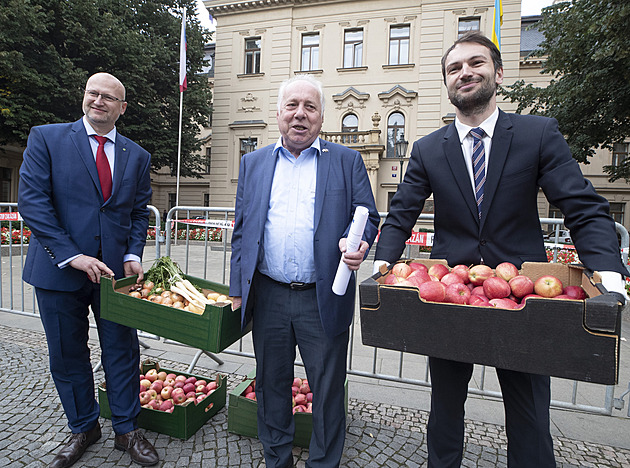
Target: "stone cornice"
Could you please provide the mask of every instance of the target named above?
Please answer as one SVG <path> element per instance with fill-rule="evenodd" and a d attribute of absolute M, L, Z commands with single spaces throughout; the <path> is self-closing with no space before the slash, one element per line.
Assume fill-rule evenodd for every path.
<path fill-rule="evenodd" d="M 210 14 L 217 17 L 223 15 L 237 13 L 247 11 L 254 11 L 258 9 L 265 9 L 277 7 L 277 8 L 291 6 L 304 6 L 319 3 L 334 3 L 338 0 L 242 0 L 238 1 L 204 0 L 204 4 Z"/>

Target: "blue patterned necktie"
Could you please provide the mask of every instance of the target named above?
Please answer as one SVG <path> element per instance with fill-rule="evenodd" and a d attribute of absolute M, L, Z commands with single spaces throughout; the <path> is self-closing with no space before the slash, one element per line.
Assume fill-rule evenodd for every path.
<path fill-rule="evenodd" d="M 485 162 L 485 147 L 482 139 L 485 134 L 484 130 L 478 127 L 470 130 L 470 134 L 473 139 L 473 154 L 472 158 L 475 189 L 475 194 L 479 217 L 481 220 L 483 198 L 484 194 L 484 187 L 486 179 Z"/>

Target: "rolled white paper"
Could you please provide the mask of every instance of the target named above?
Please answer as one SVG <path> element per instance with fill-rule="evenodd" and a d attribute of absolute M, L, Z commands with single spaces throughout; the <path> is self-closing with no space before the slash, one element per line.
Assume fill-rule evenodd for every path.
<path fill-rule="evenodd" d="M 363 206 L 357 206 L 354 215 L 346 241 L 346 251 L 349 253 L 355 252 L 359 249 L 365 227 L 369 214 L 368 208 Z M 332 287 L 332 292 L 342 297 L 346 292 L 349 280 L 352 272 L 344 262 L 342 257 L 340 261 Z"/>

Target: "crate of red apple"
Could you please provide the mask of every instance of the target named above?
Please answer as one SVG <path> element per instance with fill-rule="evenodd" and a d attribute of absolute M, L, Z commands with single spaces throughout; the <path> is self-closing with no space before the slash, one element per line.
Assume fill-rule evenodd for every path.
<path fill-rule="evenodd" d="M 255 370 L 248 374 L 246 379 L 242 382 L 229 394 L 228 417 L 228 431 L 241 435 L 251 437 L 257 437 L 257 406 L 255 390 Z M 295 426 L 294 445 L 301 447 L 309 447 L 312 430 L 312 408 L 313 394 L 306 378 L 295 377 L 291 387 L 293 411 Z M 348 388 L 346 379 L 344 390 L 345 394 L 345 405 L 347 410 L 348 396 L 347 392 Z"/>
<path fill-rule="evenodd" d="M 457 265 L 450 268 L 444 260 L 404 260 L 394 264 L 362 282 L 360 288 L 362 341 L 367 345 L 457 361 L 481 364 L 507 369 L 605 384 L 616 384 L 618 376 L 621 321 L 621 305 L 614 294 L 609 294 L 601 284 L 599 274 L 586 271 L 579 266 L 554 263 L 524 262 L 520 270 L 506 261 L 493 269 L 485 265 Z"/>
<path fill-rule="evenodd" d="M 225 376 L 219 374 L 213 380 L 206 377 L 159 368 L 159 364 L 154 363 L 150 365 L 143 364 L 144 373 L 140 374 L 140 391 L 138 397 L 142 408 L 137 420 L 140 427 L 183 439 L 189 438 L 225 405 L 227 396 Z M 104 381 L 98 388 L 101 416 L 111 418 L 111 412 Z"/>

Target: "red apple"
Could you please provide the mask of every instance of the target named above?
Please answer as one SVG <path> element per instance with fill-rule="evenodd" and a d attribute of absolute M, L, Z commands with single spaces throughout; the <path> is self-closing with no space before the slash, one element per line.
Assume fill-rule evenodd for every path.
<path fill-rule="evenodd" d="M 451 272 L 460 276 L 465 284 L 469 283 L 469 268 L 467 265 L 459 264 L 452 268 Z"/>
<path fill-rule="evenodd" d="M 468 305 L 490 307 L 493 305 L 484 297 L 476 295 L 471 295 L 468 301 Z"/>
<path fill-rule="evenodd" d="M 426 270 L 415 270 L 417 271 L 412 271 L 412 273 L 406 278 L 408 281 L 417 283 L 417 285 L 421 284 L 423 282 L 428 281 L 432 278 L 431 277 Z"/>
<path fill-rule="evenodd" d="M 513 278 L 519 275 L 518 270 L 515 265 L 509 262 L 504 262 L 496 266 L 495 271 L 496 276 L 503 279 L 509 282 Z"/>
<path fill-rule="evenodd" d="M 208 383 L 204 380 L 197 380 L 195 383 L 195 385 L 196 387 L 201 385 L 206 386 L 207 384 Z"/>
<path fill-rule="evenodd" d="M 528 276 L 522 275 L 518 275 L 509 280 L 509 285 L 513 295 L 518 298 L 521 298 L 528 295 L 532 293 L 534 289 L 534 282 Z"/>
<path fill-rule="evenodd" d="M 306 394 L 307 400 L 307 402 L 312 403 L 313 396 L 312 392 L 310 392 Z"/>
<path fill-rule="evenodd" d="M 245 398 L 256 401 L 256 397 L 255 392 L 251 392 L 247 394 L 246 393 Z"/>
<path fill-rule="evenodd" d="M 472 295 L 476 295 L 484 297 L 486 297 L 485 294 L 483 287 L 483 285 L 479 285 L 481 286 L 474 286 L 471 292 Z M 473 284 L 471 283 L 470 283 L 468 284 Z"/>
<path fill-rule="evenodd" d="M 509 299 L 505 298 L 496 298 L 489 301 L 492 306 L 497 308 L 510 309 L 515 309 L 520 307 L 517 303 Z"/>
<path fill-rule="evenodd" d="M 446 274 L 439 280 L 446 285 L 455 284 L 464 284 L 464 282 L 463 278 L 459 275 L 451 272 Z"/>
<path fill-rule="evenodd" d="M 150 382 L 154 382 L 156 379 L 157 381 L 158 373 L 156 369 L 150 369 L 145 375 L 145 379 L 149 380 Z"/>
<path fill-rule="evenodd" d="M 175 377 L 175 381 L 177 382 L 182 381 L 180 382 L 185 383 L 187 377 L 183 375 L 178 375 Z"/>
<path fill-rule="evenodd" d="M 411 267 L 407 264 L 403 262 L 399 262 L 394 265 L 391 270 L 391 273 L 400 278 L 407 278 L 412 271 Z"/>
<path fill-rule="evenodd" d="M 207 392 L 207 385 L 198 385 L 196 382 L 195 392 L 197 393 L 201 393 L 206 394 Z"/>
<path fill-rule="evenodd" d="M 156 380 L 151 384 L 150 389 L 154 389 L 157 393 L 160 393 L 163 387 L 163 381 L 159 380 Z"/>
<path fill-rule="evenodd" d="M 443 264 L 438 263 L 431 266 L 428 271 L 429 275 L 430 275 L 439 279 L 440 279 L 448 273 L 449 273 L 449 270 L 447 266 Z"/>
<path fill-rule="evenodd" d="M 386 275 L 383 283 L 386 285 L 397 285 L 405 280 L 405 278 L 399 277 L 394 274 L 390 273 L 390 274 Z"/>
<path fill-rule="evenodd" d="M 567 295 L 573 298 L 573 299 L 584 300 L 587 298 L 586 292 L 584 290 L 581 286 L 566 286 L 563 291 L 563 294 Z"/>
<path fill-rule="evenodd" d="M 304 381 L 303 381 L 302 385 L 299 390 L 300 393 L 305 394 L 309 393 L 311 391 L 308 382 Z"/>
<path fill-rule="evenodd" d="M 438 281 L 427 281 L 419 286 L 419 293 L 421 298 L 428 301 L 439 302 L 443 302 L 445 298 L 446 288 L 444 284 Z"/>
<path fill-rule="evenodd" d="M 457 304 L 467 304 L 468 301 L 471 295 L 469 288 L 465 284 L 461 283 L 454 283 L 446 286 L 445 293 L 445 302 Z"/>
<path fill-rule="evenodd" d="M 295 397 L 295 401 L 296 405 L 305 405 L 307 402 L 306 394 L 301 393 L 297 393 Z"/>
<path fill-rule="evenodd" d="M 476 286 L 482 285 L 485 280 L 489 278 L 494 276 L 493 270 L 489 266 L 481 264 L 483 265 L 475 265 L 469 269 L 469 281 Z"/>
<path fill-rule="evenodd" d="M 152 389 L 150 389 L 145 392 L 150 396 L 150 397 L 152 400 L 157 399 L 157 394 L 156 390 Z"/>
<path fill-rule="evenodd" d="M 181 404 L 186 401 L 186 396 L 182 389 L 174 389 L 171 395 L 171 399 L 172 398 L 174 403 L 177 404 Z"/>
<path fill-rule="evenodd" d="M 428 269 L 424 264 L 416 262 L 412 262 L 408 264 L 412 270 L 413 271 L 423 271 L 428 273 Z"/>
<path fill-rule="evenodd" d="M 577 299 L 571 296 L 565 294 L 562 294 L 555 296 L 551 299 L 572 300 L 577 300 Z"/>
<path fill-rule="evenodd" d="M 150 408 L 155 410 L 159 410 L 160 404 L 157 400 L 150 400 L 147 404 Z"/>
<path fill-rule="evenodd" d="M 300 393 L 300 388 L 295 386 L 290 387 L 292 388 L 292 394 L 293 398 L 297 393 Z"/>
<path fill-rule="evenodd" d="M 176 376 L 177 375 L 173 373 L 169 373 L 166 378 L 169 379 L 175 380 Z"/>
<path fill-rule="evenodd" d="M 173 386 L 175 382 L 174 378 L 171 378 L 167 376 L 167 377 L 164 381 L 164 385 L 167 386 Z"/>
<path fill-rule="evenodd" d="M 184 384 L 184 386 L 182 388 L 185 394 L 186 394 L 193 392 L 194 394 L 195 390 L 195 386 L 194 383 L 190 383 L 191 382 Z"/>
<path fill-rule="evenodd" d="M 172 408 L 173 406 L 173 401 L 169 400 L 164 400 L 160 405 L 159 410 L 162 411 L 167 411 L 167 410 Z"/>
<path fill-rule="evenodd" d="M 499 277 L 490 277 L 484 281 L 483 285 L 484 295 L 490 300 L 494 299 L 505 298 L 510 295 L 511 291 L 510 287 L 507 281 Z"/>
<path fill-rule="evenodd" d="M 209 382 L 206 387 L 207 391 L 207 393 L 211 393 L 210 392 L 215 390 L 218 386 L 217 382 L 215 381 L 211 382 Z M 254 391 L 253 386 L 251 390 L 252 392 Z"/>
<path fill-rule="evenodd" d="M 563 289 L 563 285 L 561 281 L 557 278 L 551 275 L 546 275 L 537 279 L 534 283 L 534 292 L 539 295 L 548 298 L 554 297 L 562 293 Z"/>
<path fill-rule="evenodd" d="M 186 378 L 185 383 L 186 384 L 190 383 L 195 384 L 197 379 L 193 376 L 191 376 Z"/>
<path fill-rule="evenodd" d="M 543 298 L 543 297 L 537 294 L 529 294 L 521 298 L 521 304 L 525 304 L 526 300 L 532 298 Z"/>
<path fill-rule="evenodd" d="M 174 388 L 183 388 L 185 384 L 184 383 L 183 381 L 179 380 L 180 381 L 174 381 L 176 382 L 172 385 L 173 387 Z"/>
<path fill-rule="evenodd" d="M 295 377 L 293 382 L 292 385 L 299 388 L 302 384 L 302 379 L 300 378 Z"/>
<path fill-rule="evenodd" d="M 145 391 L 141 391 L 139 395 L 139 398 L 141 405 L 146 405 L 151 399 L 150 395 Z"/>
<path fill-rule="evenodd" d="M 149 389 L 152 383 L 150 380 L 146 379 L 142 379 L 140 382 L 140 387 L 145 390 Z"/>

